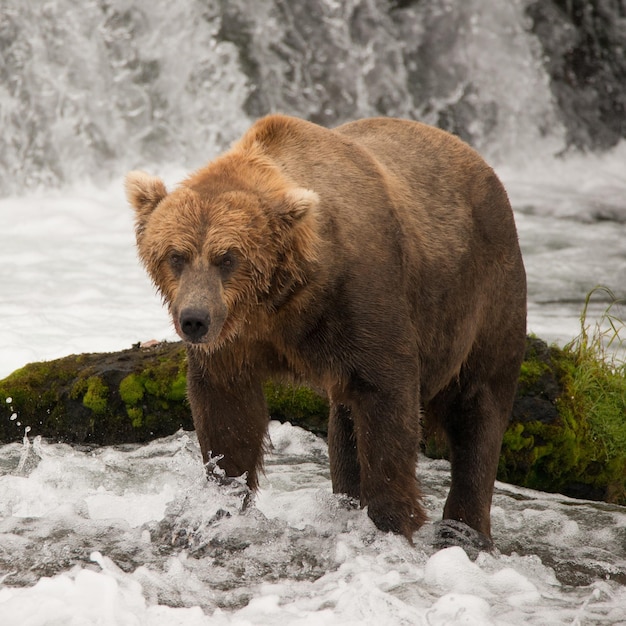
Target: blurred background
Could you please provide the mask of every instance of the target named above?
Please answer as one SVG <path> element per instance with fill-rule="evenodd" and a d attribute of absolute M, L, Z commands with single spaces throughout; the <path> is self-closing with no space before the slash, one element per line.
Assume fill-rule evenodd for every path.
<path fill-rule="evenodd" d="M 270 112 L 293 114 L 330 127 L 360 117 L 379 115 L 414 118 L 454 132 L 478 149 L 493 165 L 525 165 L 541 157 L 610 150 L 626 136 L 626 3 L 622 0 L 463 0 L 298 0 L 187 0 L 179 3 L 168 0 L 0 0 L 0 193 L 5 195 L 82 179 L 109 180 L 129 168 L 152 163 L 197 167 L 226 147 L 258 117 Z"/>

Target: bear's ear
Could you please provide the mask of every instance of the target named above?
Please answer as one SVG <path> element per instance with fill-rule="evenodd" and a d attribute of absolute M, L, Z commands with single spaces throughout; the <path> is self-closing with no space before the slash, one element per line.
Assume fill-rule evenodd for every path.
<path fill-rule="evenodd" d="M 311 216 L 315 214 L 320 201 L 318 194 L 310 189 L 302 188 L 294 188 L 286 192 L 284 199 L 285 203 L 284 207 L 286 214 L 290 216 L 293 220 L 300 220 L 308 215 Z"/>
<path fill-rule="evenodd" d="M 125 187 L 127 199 L 135 211 L 139 226 L 145 220 L 156 207 L 167 195 L 167 191 L 165 185 L 161 179 L 140 171 L 133 171 L 127 174 L 125 181 Z"/>
<path fill-rule="evenodd" d="M 292 188 L 283 195 L 282 208 L 283 213 L 289 226 L 290 240 L 289 247 L 296 258 L 309 262 L 313 262 L 317 260 L 320 241 L 319 228 L 319 214 L 318 207 L 321 199 L 316 192 L 303 188 Z"/>

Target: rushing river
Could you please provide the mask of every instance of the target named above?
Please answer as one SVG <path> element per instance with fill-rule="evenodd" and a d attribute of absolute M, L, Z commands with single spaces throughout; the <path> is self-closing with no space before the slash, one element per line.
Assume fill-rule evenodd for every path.
<path fill-rule="evenodd" d="M 242 510 L 246 489 L 236 482 L 227 489 L 206 481 L 193 434 L 183 433 L 142 446 L 81 449 L 33 441 L 28 448 L 15 444 L 0 448 L 0 542 L 0 565 L 5 583 L 0 592 L 0 615 L 3 626 L 30 624 L 356 624 L 624 624 L 626 600 L 626 512 L 618 507 L 578 501 L 498 484 L 493 507 L 494 536 L 500 552 L 470 561 L 461 548 L 436 549 L 432 524 L 421 529 L 412 548 L 403 538 L 378 532 L 365 513 L 331 493 L 325 443 L 301 429 L 272 422 L 270 430 L 273 446 L 260 492 L 253 505 Z M 434 520 L 441 514 L 449 477 L 447 463 L 420 458 L 419 468 L 428 508 Z"/>
<path fill-rule="evenodd" d="M 600 154 L 565 153 L 564 121 L 551 98 L 535 38 L 528 32 L 523 2 L 470 1 L 455 10 L 450 2 L 415 3 L 390 17 L 382 0 L 339 2 L 172 2 L 0 0 L 0 110 L 3 116 L 0 175 L 0 378 L 28 362 L 76 353 L 123 349 L 138 341 L 175 338 L 167 316 L 135 256 L 131 214 L 122 195 L 121 173 L 141 165 L 172 182 L 221 150 L 265 110 L 280 110 L 328 123 L 382 112 L 440 122 L 454 114 L 458 129 L 493 163 L 508 189 L 514 208 L 529 279 L 529 330 L 549 341 L 566 342 L 576 336 L 586 293 L 601 283 L 623 298 L 626 294 L 626 143 Z M 299 428 L 271 423 L 272 445 L 260 494 L 245 508 L 246 491 L 236 480 L 228 489 L 206 481 L 193 432 L 139 446 L 84 448 L 42 441 L 31 431 L 23 444 L 0 445 L 0 626 L 275 624 L 537 624 L 626 624 L 626 509 L 497 484 L 492 515 L 497 552 L 469 560 L 461 548 L 436 549 L 434 526 L 441 515 L 449 478 L 447 463 L 420 458 L 418 469 L 431 518 L 410 547 L 404 539 L 378 532 L 363 511 L 331 493 L 325 442 Z M 600 295 L 592 301 L 590 323 L 600 316 L 608 301 Z"/>

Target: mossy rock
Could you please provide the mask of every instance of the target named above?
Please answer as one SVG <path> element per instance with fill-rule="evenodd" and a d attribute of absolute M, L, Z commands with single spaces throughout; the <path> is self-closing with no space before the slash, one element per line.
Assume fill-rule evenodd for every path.
<path fill-rule="evenodd" d="M 626 372 L 624 367 L 616 368 L 604 361 L 600 354 L 590 349 L 583 353 L 572 344 L 564 349 L 548 345 L 539 338 L 529 336 L 509 426 L 504 435 L 498 471 L 498 480 L 544 491 L 561 493 L 574 497 L 605 501 L 626 505 Z M 422 450 L 432 458 L 448 458 L 447 442 L 440 432 L 426 431 Z"/>
<path fill-rule="evenodd" d="M 28 427 L 30 434 L 70 443 L 95 443 L 102 444 L 140 442 L 170 434 L 181 428 L 193 429 L 190 411 L 185 399 L 186 377 L 186 361 L 185 352 L 180 343 L 164 343 L 148 348 L 135 347 L 117 353 L 72 355 L 58 360 L 30 364 L 16 371 L 0 382 L 0 442 L 20 441 Z"/>
<path fill-rule="evenodd" d="M 504 436 L 498 474 L 500 480 L 545 491 L 562 493 L 566 495 L 626 504 L 626 370 L 606 362 L 596 350 L 580 350 L 574 343 L 564 349 L 547 345 L 539 339 L 530 337 L 528 343 L 510 426 Z"/>
<path fill-rule="evenodd" d="M 626 372 L 624 368 L 614 368 L 585 351 L 549 346 L 536 337 L 529 337 L 510 425 L 504 436 L 498 474 L 500 480 L 545 491 L 626 504 Z M 135 347 L 118 353 L 77 355 L 45 363 L 33 363 L 15 372 L 0 382 L 0 442 L 21 441 L 28 426 L 31 434 L 64 442 L 105 444 L 139 442 L 171 434 L 180 428 L 192 430 L 193 425 L 189 407 L 186 401 L 186 355 L 182 343 L 164 343 L 150 348 Z M 264 390 L 271 418 L 290 422 L 323 436 L 327 434 L 328 404 L 326 398 L 307 387 L 267 382 Z M 438 434 L 426 432 L 422 448 L 428 456 L 445 457 L 447 453 L 445 439 Z"/>
<path fill-rule="evenodd" d="M 305 386 L 298 386 L 286 383 L 277 383 L 269 380 L 264 386 L 264 393 L 271 418 L 284 422 L 289 422 L 322 436 L 327 436 L 329 405 L 327 399 L 321 394 Z"/>
<path fill-rule="evenodd" d="M 27 431 L 30 436 L 39 435 L 52 440 L 73 443 L 115 444 L 141 442 L 171 434 L 182 428 L 192 431 L 193 423 L 186 397 L 186 351 L 181 341 L 143 348 L 138 346 L 117 353 L 73 355 L 52 361 L 28 364 L 0 382 L 0 443 L 21 441 Z M 289 422 L 325 436 L 327 429 L 328 402 L 323 397 L 307 387 L 267 382 L 264 388 L 270 418 Z"/>
<path fill-rule="evenodd" d="M 562 352 L 555 346 L 548 346 L 544 341 L 533 336 L 528 336 L 527 340 L 525 357 L 521 367 L 516 396 L 511 418 L 512 423 L 521 422 L 537 421 L 548 424 L 555 422 L 558 418 L 558 411 L 556 403 L 561 393 L 561 384 L 558 371 L 555 364 Z"/>

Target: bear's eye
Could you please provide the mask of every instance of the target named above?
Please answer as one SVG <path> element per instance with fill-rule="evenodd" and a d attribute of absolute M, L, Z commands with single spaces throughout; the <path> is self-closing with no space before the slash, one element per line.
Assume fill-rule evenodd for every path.
<path fill-rule="evenodd" d="M 176 273 L 180 273 L 184 268 L 186 262 L 186 258 L 182 253 L 176 252 L 171 252 L 168 256 L 168 262 L 172 270 Z"/>
<path fill-rule="evenodd" d="M 233 272 L 235 268 L 237 263 L 237 259 L 235 255 L 232 251 L 227 251 L 216 259 L 215 263 L 225 277 Z"/>

